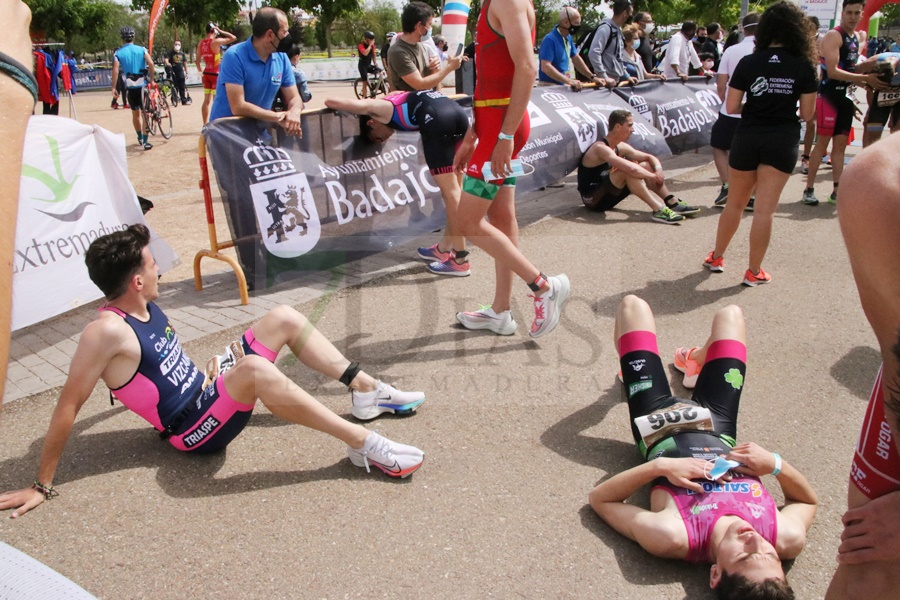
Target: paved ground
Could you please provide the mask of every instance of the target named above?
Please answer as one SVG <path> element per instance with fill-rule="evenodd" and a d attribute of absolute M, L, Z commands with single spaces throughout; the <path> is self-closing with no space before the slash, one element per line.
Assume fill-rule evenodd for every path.
<path fill-rule="evenodd" d="M 702 342 L 715 309 L 738 303 L 748 319 L 750 354 L 739 436 L 769 446 L 808 474 L 823 503 L 806 550 L 789 571 L 799 598 L 821 598 L 834 565 L 851 452 L 878 360 L 873 338 L 860 310 L 832 206 L 801 206 L 802 177 L 792 177 L 784 195 L 765 267 L 774 275 L 772 285 L 749 290 L 738 285 L 746 263 L 748 218 L 728 251 L 726 273 L 711 275 L 699 267 L 713 242 L 718 212 L 710 207 L 680 227 L 652 223 L 645 208 L 632 198 L 607 215 L 584 212 L 571 183 L 531 196 L 521 209 L 523 250 L 547 274 L 566 271 L 574 286 L 560 329 L 536 343 L 522 333 L 508 338 L 465 332 L 454 325 L 453 312 L 489 301 L 494 280 L 489 256 L 473 251 L 474 276 L 464 279 L 436 279 L 411 260 L 409 248 L 380 255 L 361 265 L 253 296 L 249 307 L 240 307 L 232 273 L 216 262 L 204 263 L 206 290 L 194 291 L 190 266 L 193 254 L 207 243 L 196 162 L 199 104 L 176 109 L 176 136 L 147 153 L 128 147 L 129 170 L 137 191 L 157 203 L 148 218 L 180 255 L 184 264 L 165 276 L 160 305 L 171 315 L 189 353 L 201 363 L 271 306 L 287 302 L 306 314 L 349 357 L 398 387 L 425 390 L 429 398 L 415 417 L 376 421 L 370 427 L 427 451 L 426 466 L 402 483 L 351 466 L 341 444 L 317 433 L 282 424 L 261 407 L 245 432 L 220 456 L 188 457 L 171 450 L 137 417 L 109 404 L 102 384 L 83 410 L 55 480 L 62 496 L 19 521 L 0 521 L 0 538 L 65 574 L 101 598 L 233 596 L 242 598 L 349 597 L 450 598 L 511 597 L 706 598 L 706 569 L 650 557 L 599 522 L 586 505 L 587 491 L 606 475 L 636 464 L 611 338 L 615 307 L 625 292 L 644 296 L 656 311 L 661 348 L 667 360 L 675 346 Z M 46 425 L 80 329 L 93 312 L 86 307 L 14 335 L 6 402 L 2 415 L 0 490 L 21 487 L 33 479 Z M 673 189 L 689 202 L 709 207 L 718 187 L 707 153 L 678 157 L 668 166 Z M 349 419 L 348 398 L 340 385 L 310 373 L 288 356 L 278 362 L 297 383 Z M 128 115 L 109 109 L 106 94 L 79 95 L 79 118 L 116 131 L 130 131 Z M 525 286 L 514 299 L 514 311 L 523 329 L 531 320 Z M 314 85 L 314 107 L 330 94 L 350 91 L 348 85 Z M 822 169 L 818 190 L 827 196 L 830 169 Z M 675 393 L 685 391 L 670 367 Z"/>

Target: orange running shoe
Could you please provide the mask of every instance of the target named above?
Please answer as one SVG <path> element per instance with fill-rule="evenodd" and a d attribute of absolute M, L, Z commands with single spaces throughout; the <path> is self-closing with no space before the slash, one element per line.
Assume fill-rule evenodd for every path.
<path fill-rule="evenodd" d="M 713 257 L 715 251 L 711 251 L 703 262 L 703 266 L 709 270 L 713 272 L 724 272 L 724 255 L 717 258 Z"/>
<path fill-rule="evenodd" d="M 755 275 L 748 269 L 745 273 L 743 281 L 743 285 L 753 287 L 771 282 L 771 276 L 760 267 L 759 273 Z"/>

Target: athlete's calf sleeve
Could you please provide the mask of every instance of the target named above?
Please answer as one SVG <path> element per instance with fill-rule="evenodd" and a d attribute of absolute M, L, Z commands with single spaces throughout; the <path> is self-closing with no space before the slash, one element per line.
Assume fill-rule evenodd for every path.
<path fill-rule="evenodd" d="M 339 381 L 343 384 L 349 387 L 354 378 L 356 377 L 360 370 L 359 363 L 355 362 L 351 362 L 350 364 L 341 376 L 340 375 Z"/>

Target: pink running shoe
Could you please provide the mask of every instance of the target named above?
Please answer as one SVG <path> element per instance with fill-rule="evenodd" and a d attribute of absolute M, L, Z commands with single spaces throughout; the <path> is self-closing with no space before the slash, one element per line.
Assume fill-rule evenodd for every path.
<path fill-rule="evenodd" d="M 675 368 L 684 374 L 683 384 L 685 388 L 692 389 L 695 387 L 698 378 L 702 367 L 697 361 L 691 358 L 691 354 L 699 348 L 690 348 L 680 347 L 675 350 L 674 359 L 674 364 Z"/>
<path fill-rule="evenodd" d="M 458 263 L 453 256 L 443 261 L 435 261 L 430 263 L 425 267 L 428 271 L 435 274 L 459 277 L 469 276 L 471 273 L 470 263 L 467 259 L 462 263 Z"/>
<path fill-rule="evenodd" d="M 438 249 L 438 243 L 429 247 L 420 247 L 417 251 L 418 257 L 423 260 L 430 262 L 435 262 L 433 261 L 442 262 L 450 258 L 453 256 L 452 251 L 443 252 Z"/>

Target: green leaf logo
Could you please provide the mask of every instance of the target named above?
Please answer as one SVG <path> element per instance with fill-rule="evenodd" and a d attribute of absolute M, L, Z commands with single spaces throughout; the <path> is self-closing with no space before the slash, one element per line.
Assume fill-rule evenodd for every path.
<path fill-rule="evenodd" d="M 724 376 L 725 381 L 731 384 L 734 389 L 740 390 L 742 387 L 744 378 L 738 369 L 732 368 L 727 372 Z"/>
<path fill-rule="evenodd" d="M 49 173 L 27 164 L 22 165 L 22 176 L 34 179 L 49 189 L 52 194 L 52 198 L 31 198 L 36 201 L 54 204 L 58 204 L 66 201 L 69 197 L 80 174 L 76 174 L 70 182 L 66 180 L 62 171 L 58 140 L 45 135 L 51 153 L 55 174 Z M 88 202 L 82 202 L 70 212 L 62 214 L 48 212 L 38 209 L 42 213 L 62 221 L 74 221 L 80 218 L 86 208 L 94 203 Z"/>
<path fill-rule="evenodd" d="M 70 195 L 76 181 L 81 175 L 77 175 L 70 181 L 66 181 L 62 172 L 58 141 L 50 137 L 45 135 L 50 149 L 55 171 L 55 176 L 29 165 L 23 165 L 22 170 L 22 175 L 36 180 L 47 187 L 53 194 L 53 198 L 49 199 L 39 198 L 32 198 L 35 200 L 51 203 L 59 203 L 65 201 Z"/>

